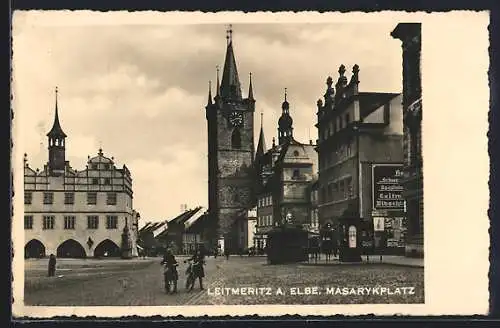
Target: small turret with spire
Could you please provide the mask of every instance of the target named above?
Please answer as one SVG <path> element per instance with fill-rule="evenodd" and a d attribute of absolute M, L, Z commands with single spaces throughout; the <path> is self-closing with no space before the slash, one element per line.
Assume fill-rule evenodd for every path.
<path fill-rule="evenodd" d="M 339 73 L 339 77 L 337 82 L 335 86 L 336 88 L 336 95 L 335 99 L 338 101 L 344 97 L 344 90 L 348 83 L 348 78 L 344 75 L 346 71 L 345 65 L 341 64 L 339 68 L 338 73 Z"/>
<path fill-rule="evenodd" d="M 284 90 L 284 101 L 282 104 L 282 114 L 278 121 L 278 141 L 280 145 L 284 144 L 286 141 L 290 140 L 293 136 L 293 120 L 289 112 L 289 103 L 287 100 L 287 87 Z"/>
<path fill-rule="evenodd" d="M 263 128 L 263 114 L 261 111 L 261 124 L 259 137 L 258 144 L 256 152 L 256 158 L 258 158 L 264 155 L 267 149 L 266 149 L 264 133 Z"/>
<path fill-rule="evenodd" d="M 333 86 L 332 88 L 333 80 L 331 76 L 328 76 L 327 80 L 326 81 L 327 87 L 326 91 L 324 95 L 324 101 L 325 109 L 332 109 L 334 104 L 334 100 L 335 92 Z"/>
<path fill-rule="evenodd" d="M 249 84 L 248 99 L 252 101 L 255 101 L 253 94 L 252 76 L 252 75 L 251 71 L 249 74 Z"/>
<path fill-rule="evenodd" d="M 209 81 L 209 89 L 208 94 L 207 107 L 213 104 L 212 100 L 211 85 L 211 81 Z"/>
<path fill-rule="evenodd" d="M 352 69 L 352 75 L 348 86 L 350 95 L 357 95 L 359 91 L 358 88 L 359 82 L 360 84 L 359 78 L 359 74 L 360 68 L 359 70 L 359 65 L 355 64 Z"/>
<path fill-rule="evenodd" d="M 64 172 L 65 168 L 65 140 L 67 136 L 62 129 L 59 121 L 58 108 L 58 89 L 56 86 L 55 91 L 55 115 L 53 125 L 51 129 L 47 134 L 48 140 L 49 160 L 48 162 L 49 172 L 54 175 L 58 175 Z"/>

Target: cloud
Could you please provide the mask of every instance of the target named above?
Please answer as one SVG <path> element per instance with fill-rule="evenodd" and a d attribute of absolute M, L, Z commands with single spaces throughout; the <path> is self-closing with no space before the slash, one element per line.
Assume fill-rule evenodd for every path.
<path fill-rule="evenodd" d="M 207 201 L 207 140 L 205 110 L 209 80 L 215 81 L 216 64 L 222 66 L 226 50 L 225 26 L 216 24 L 190 25 L 105 25 L 83 26 L 41 26 L 18 15 L 14 23 L 14 109 L 21 126 L 23 151 L 29 154 L 31 166 L 41 167 L 46 161 L 46 133 L 52 125 L 54 112 L 54 87 L 59 86 L 59 113 L 62 126 L 67 135 L 68 157 L 76 169 L 83 168 L 88 155 L 95 154 L 100 145 L 108 156 L 112 156 L 130 168 L 134 181 L 135 206 L 145 220 L 168 217 L 177 213 L 181 204 L 204 205 Z M 233 40 L 243 94 L 248 91 L 248 73 L 252 71 L 256 104 L 255 130 L 257 139 L 260 126 L 259 111 L 264 113 L 264 128 L 268 147 L 275 136 L 283 98 L 283 88 L 287 88 L 294 124 L 294 134 L 299 141 L 307 142 L 309 138 L 316 139 L 314 124 L 317 99 L 325 92 L 325 80 L 330 74 L 336 81 L 338 65 L 345 64 L 349 69 L 355 64 L 360 65 L 361 91 L 401 91 L 401 45 L 388 35 L 394 26 L 381 24 L 244 24 L 234 26 Z"/>

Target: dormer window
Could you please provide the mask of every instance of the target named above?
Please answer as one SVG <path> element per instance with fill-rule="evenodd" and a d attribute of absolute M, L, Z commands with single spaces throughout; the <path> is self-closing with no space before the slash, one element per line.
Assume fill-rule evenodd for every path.
<path fill-rule="evenodd" d="M 98 168 L 98 164 L 94 163 L 92 164 L 91 165 L 91 169 L 93 170 L 97 170 Z"/>
<path fill-rule="evenodd" d="M 293 153 L 294 156 L 297 157 L 299 156 L 299 153 L 296 149 Z"/>

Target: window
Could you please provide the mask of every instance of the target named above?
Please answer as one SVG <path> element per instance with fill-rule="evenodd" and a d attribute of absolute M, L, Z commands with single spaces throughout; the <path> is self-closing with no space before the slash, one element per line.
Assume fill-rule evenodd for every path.
<path fill-rule="evenodd" d="M 97 193 L 95 192 L 91 192 L 87 193 L 87 204 L 90 205 L 96 205 L 97 203 Z"/>
<path fill-rule="evenodd" d="M 51 192 L 44 192 L 44 196 L 43 203 L 46 204 L 53 204 L 53 193 Z"/>
<path fill-rule="evenodd" d="M 94 163 L 91 165 L 92 170 L 97 170 L 98 168 L 98 164 Z"/>
<path fill-rule="evenodd" d="M 297 157 L 299 156 L 299 153 L 296 149 L 293 153 L 294 156 Z"/>
<path fill-rule="evenodd" d="M 24 204 L 32 204 L 32 192 L 24 192 Z"/>
<path fill-rule="evenodd" d="M 92 178 L 92 185 L 98 185 L 99 183 L 99 179 L 97 178 Z"/>
<path fill-rule="evenodd" d="M 347 185 L 347 193 L 346 198 L 350 199 L 354 197 L 353 190 L 352 178 L 348 178 L 346 183 Z"/>
<path fill-rule="evenodd" d="M 99 220 L 98 216 L 88 216 L 87 219 L 87 228 L 90 229 L 98 229 L 99 224 Z"/>
<path fill-rule="evenodd" d="M 344 185 L 344 181 L 340 181 L 339 184 L 339 189 L 340 195 L 342 195 L 345 199 L 344 189 L 345 191 Z"/>
<path fill-rule="evenodd" d="M 54 223 L 55 219 L 54 216 L 43 216 L 43 229 L 46 230 L 54 229 Z"/>
<path fill-rule="evenodd" d="M 118 217 L 116 216 L 107 216 L 106 219 L 106 228 L 109 229 L 117 229 L 117 225 Z"/>
<path fill-rule="evenodd" d="M 64 229 L 71 230 L 75 229 L 75 216 L 65 216 L 64 219 Z"/>
<path fill-rule="evenodd" d="M 74 204 L 74 193 L 70 192 L 66 192 L 65 195 L 64 204 Z"/>
<path fill-rule="evenodd" d="M 33 216 L 29 215 L 30 216 L 24 216 L 24 229 L 28 230 L 33 228 Z"/>
<path fill-rule="evenodd" d="M 299 179 L 300 177 L 300 171 L 299 169 L 295 169 L 294 171 L 293 169 L 293 174 L 292 179 Z"/>
<path fill-rule="evenodd" d="M 105 178 L 104 181 L 104 185 L 111 185 L 111 179 L 109 178 Z"/>
<path fill-rule="evenodd" d="M 117 194 L 115 193 L 107 193 L 107 205 L 116 205 L 117 203 Z"/>
<path fill-rule="evenodd" d="M 107 171 L 110 167 L 110 165 L 108 164 L 104 164 L 104 167 Z"/>
<path fill-rule="evenodd" d="M 350 122 L 350 116 L 348 112 L 345 116 L 345 125 L 348 125 Z"/>
<path fill-rule="evenodd" d="M 233 148 L 240 149 L 241 147 L 241 135 L 239 129 L 234 129 L 234 130 L 231 136 L 231 147 Z"/>

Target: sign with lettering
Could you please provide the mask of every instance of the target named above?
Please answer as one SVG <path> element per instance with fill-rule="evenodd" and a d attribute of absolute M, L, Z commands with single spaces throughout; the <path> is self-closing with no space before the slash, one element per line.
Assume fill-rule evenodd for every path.
<path fill-rule="evenodd" d="M 372 166 L 372 202 L 374 210 L 391 210 L 404 211 L 405 203 L 402 195 L 403 187 L 400 180 L 403 178 L 403 169 L 402 164 L 376 164 Z"/>

